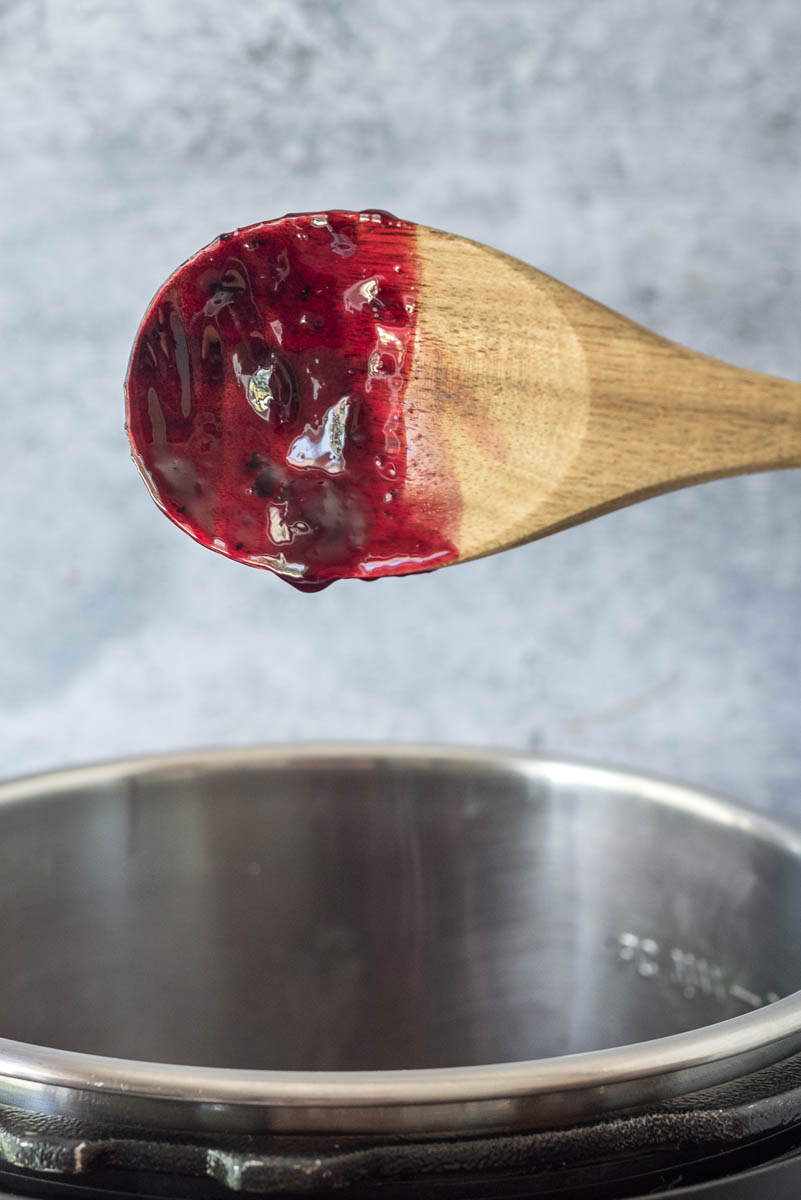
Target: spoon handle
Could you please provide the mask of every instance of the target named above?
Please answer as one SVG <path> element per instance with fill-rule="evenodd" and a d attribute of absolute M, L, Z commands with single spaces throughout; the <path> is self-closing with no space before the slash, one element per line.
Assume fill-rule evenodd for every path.
<path fill-rule="evenodd" d="M 695 352 L 666 339 L 560 284 L 558 298 L 582 344 L 587 368 L 588 418 L 580 449 L 568 474 L 561 480 L 538 515 L 544 526 L 538 536 L 668 491 L 727 476 L 801 466 L 801 383 L 753 372 Z"/>
<path fill-rule="evenodd" d="M 644 479 L 651 473 L 677 485 L 734 474 L 801 465 L 801 384 L 740 368 L 693 351 L 635 326 L 630 333 L 623 325 L 595 359 L 588 354 L 593 389 L 605 396 L 604 409 L 618 412 L 621 422 L 614 427 L 618 438 L 623 428 L 627 438 L 641 438 L 650 461 L 638 463 Z"/>

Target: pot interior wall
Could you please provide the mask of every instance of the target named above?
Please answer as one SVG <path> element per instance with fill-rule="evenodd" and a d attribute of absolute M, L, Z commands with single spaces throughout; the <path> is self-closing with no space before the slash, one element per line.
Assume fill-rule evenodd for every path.
<path fill-rule="evenodd" d="M 0 806 L 0 1037 L 98 1054 L 209 1066 L 314 1070 L 438 1067 L 521 1060 L 625 1044 L 707 1025 L 801 988 L 801 859 L 779 843 L 753 837 L 747 828 L 644 799 L 624 776 L 571 777 L 569 768 L 556 784 L 542 771 L 443 761 L 337 758 L 293 765 L 169 768 Z"/>

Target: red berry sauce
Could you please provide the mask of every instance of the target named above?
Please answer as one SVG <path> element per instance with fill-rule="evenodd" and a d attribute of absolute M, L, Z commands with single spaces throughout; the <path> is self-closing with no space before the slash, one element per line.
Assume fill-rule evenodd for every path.
<path fill-rule="evenodd" d="M 415 227 L 385 212 L 295 214 L 223 235 L 185 263 L 161 288 L 147 311 L 133 347 L 126 384 L 128 430 L 134 459 L 156 502 L 171 520 L 202 544 L 242 563 L 271 569 L 303 590 L 317 590 L 340 578 L 371 578 L 430 570 L 454 560 L 458 552 L 440 527 L 404 499 L 407 466 L 403 397 L 414 353 L 418 284 Z"/>

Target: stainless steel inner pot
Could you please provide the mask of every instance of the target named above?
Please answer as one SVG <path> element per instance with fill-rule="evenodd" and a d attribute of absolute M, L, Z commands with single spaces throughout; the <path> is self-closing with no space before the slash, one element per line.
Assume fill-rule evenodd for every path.
<path fill-rule="evenodd" d="M 40 1112 L 126 1121 L 147 1127 L 338 1132 L 515 1129 L 652 1102 L 736 1077 L 801 1048 L 801 838 L 797 832 L 695 790 L 620 771 L 501 753 L 364 746 L 219 751 L 98 766 L 6 784 L 0 790 L 0 1102 Z"/>

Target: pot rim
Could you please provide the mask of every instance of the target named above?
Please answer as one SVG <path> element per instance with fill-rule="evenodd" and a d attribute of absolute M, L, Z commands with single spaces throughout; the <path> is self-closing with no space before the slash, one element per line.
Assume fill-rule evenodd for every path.
<path fill-rule="evenodd" d="M 124 1119 L 154 1127 L 330 1133 L 398 1133 L 536 1126 L 566 1118 L 584 1120 L 618 1109 L 643 1105 L 717 1085 L 801 1051 L 801 990 L 753 1011 L 695 1030 L 644 1042 L 550 1058 L 466 1067 L 368 1071 L 279 1071 L 219 1068 L 114 1058 L 46 1047 L 0 1038 L 0 1102 L 35 1111 L 80 1117 Z M 188 771 L 304 765 L 322 768 L 344 764 L 365 769 L 398 764 L 490 769 L 557 783 L 610 788 L 740 831 L 801 859 L 801 831 L 711 793 L 649 774 L 572 759 L 490 749 L 363 743 L 311 743 L 265 747 L 213 749 L 123 759 L 29 776 L 0 784 L 0 805 L 30 801 L 135 776 L 183 774 Z"/>

